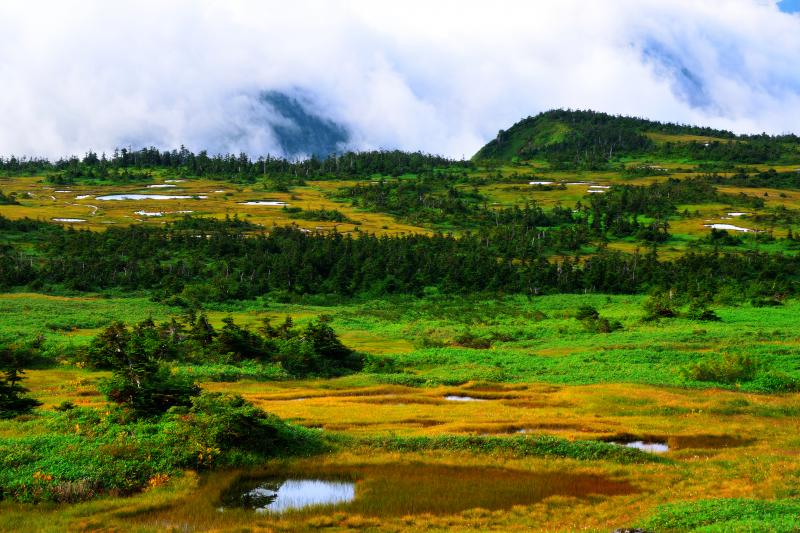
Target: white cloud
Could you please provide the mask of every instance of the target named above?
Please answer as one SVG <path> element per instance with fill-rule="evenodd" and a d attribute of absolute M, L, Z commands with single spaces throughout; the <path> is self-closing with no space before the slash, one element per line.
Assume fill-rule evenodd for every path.
<path fill-rule="evenodd" d="M 574 0 L 485 2 L 447 1 L 317 1 L 281 2 L 243 1 L 211 2 L 103 1 L 33 1 L 0 3 L 0 153 L 57 156 L 130 144 L 226 151 L 244 150 L 254 155 L 280 151 L 268 123 L 280 119 L 267 109 L 254 108 L 254 97 L 260 90 L 300 88 L 311 96 L 321 113 L 348 126 L 354 148 L 403 148 L 467 157 L 497 132 L 523 117 L 554 107 L 590 108 L 666 120 L 714 125 L 741 131 L 796 132 L 800 123 L 800 17 L 780 12 L 774 2 L 759 0 L 615 0 L 601 3 Z"/>

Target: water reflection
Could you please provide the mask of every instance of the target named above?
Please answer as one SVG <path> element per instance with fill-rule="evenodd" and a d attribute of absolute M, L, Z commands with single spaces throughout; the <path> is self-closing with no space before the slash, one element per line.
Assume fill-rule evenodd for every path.
<path fill-rule="evenodd" d="M 315 479 L 252 479 L 242 478 L 237 481 L 222 494 L 220 499 L 223 507 L 252 509 L 258 512 L 272 512 L 277 513 L 314 506 L 343 504 L 355 500 L 355 482 L 331 481 Z"/>

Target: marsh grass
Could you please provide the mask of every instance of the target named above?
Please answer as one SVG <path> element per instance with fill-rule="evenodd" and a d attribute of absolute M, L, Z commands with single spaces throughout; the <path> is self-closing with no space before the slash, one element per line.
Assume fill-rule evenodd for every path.
<path fill-rule="evenodd" d="M 557 457 L 584 460 L 608 460 L 625 464 L 632 463 L 665 462 L 666 459 L 641 452 L 637 450 L 597 441 L 572 441 L 547 435 L 540 435 L 505 437 L 449 435 L 438 436 L 392 437 L 379 437 L 361 440 L 363 444 L 391 451 L 404 451 L 417 452 L 427 450 L 469 451 L 475 453 L 505 453 L 511 456 Z"/>
<path fill-rule="evenodd" d="M 751 531 L 794 532 L 800 529 L 800 499 L 762 500 L 738 498 L 740 499 L 711 499 L 665 505 L 658 508 L 654 514 L 640 524 L 644 529 L 670 532 L 687 531 L 722 532 L 727 531 Z"/>

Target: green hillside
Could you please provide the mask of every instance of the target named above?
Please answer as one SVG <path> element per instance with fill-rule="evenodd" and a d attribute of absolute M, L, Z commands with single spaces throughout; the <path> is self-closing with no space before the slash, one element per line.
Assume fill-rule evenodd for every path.
<path fill-rule="evenodd" d="M 634 117 L 617 116 L 591 111 L 552 110 L 519 121 L 507 130 L 501 130 L 495 138 L 478 151 L 474 157 L 476 161 L 486 160 L 507 161 L 541 160 L 563 166 L 600 168 L 612 161 L 647 156 L 689 161 L 718 161 L 744 163 L 793 163 L 800 160 L 800 138 L 794 135 L 773 136 L 763 135 L 736 135 L 732 132 L 705 127 L 660 122 Z"/>

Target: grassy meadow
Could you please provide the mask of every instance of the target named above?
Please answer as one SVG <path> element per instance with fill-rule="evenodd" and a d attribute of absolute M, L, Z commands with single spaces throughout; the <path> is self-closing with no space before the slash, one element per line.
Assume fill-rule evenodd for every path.
<path fill-rule="evenodd" d="M 255 299 L 203 302 L 202 310 L 213 327 L 222 328 L 228 318 L 254 332 L 265 320 L 305 327 L 324 317 L 343 344 L 364 356 L 363 370 L 336 377 L 294 378 L 274 363 L 169 361 L 170 373 L 194 379 L 204 391 L 232 393 L 323 440 L 326 446 L 301 457 L 281 457 L 248 467 L 232 463 L 219 468 L 156 467 L 144 490 L 98 493 L 93 499 L 65 503 L 0 500 L 0 530 L 79 531 L 468 531 L 607 531 L 637 526 L 649 531 L 797 531 L 800 527 L 800 437 L 798 433 L 800 365 L 800 301 L 789 296 L 770 306 L 721 290 L 712 303 L 715 319 L 698 319 L 683 302 L 675 317 L 648 319 L 648 294 L 452 295 L 431 288 L 420 295 L 266 295 Z M 342 188 L 383 178 L 310 180 L 283 193 L 259 185 L 155 173 L 151 184 L 85 182 L 64 186 L 49 184 L 44 176 L 0 177 L 0 190 L 17 198 L 18 205 L 0 205 L 0 214 L 10 219 L 80 219 L 62 224 L 101 232 L 112 225 L 161 225 L 189 214 L 222 219 L 235 216 L 265 228 L 294 224 L 308 231 L 390 235 L 469 231 L 451 224 L 415 223 L 395 214 L 353 205 L 338 194 Z M 0 421 L 0 448 L 16 450 L 8 465 L 37 464 L 22 483 L 46 483 L 59 467 L 37 452 L 21 450 L 33 439 L 62 443 L 70 454 L 93 439 L 92 431 L 59 411 L 66 404 L 106 419 L 112 408 L 101 385 L 112 373 L 77 363 L 75 357 L 116 320 L 132 325 L 150 319 L 159 324 L 187 314 L 186 307 L 144 291 L 113 290 L 88 292 L 50 286 L 46 293 L 27 286 L 0 294 L 0 338 L 10 343 L 39 339 L 41 357 L 25 371 L 23 384 L 41 404 L 33 413 Z M 692 161 L 635 161 L 668 169 L 668 174 L 630 176 L 618 171 L 560 170 L 535 162 L 477 167 L 454 187 L 463 192 L 475 190 L 495 209 L 535 202 L 546 209 L 586 202 L 590 190 L 622 184 L 642 185 L 701 174 Z M 730 224 L 771 233 L 772 240 L 747 231 L 733 250 L 796 254 L 798 247 L 782 237 L 800 230 L 793 221 L 776 224 L 757 218 L 777 208 L 800 209 L 800 191 L 722 186 L 719 192 L 764 198 L 763 208 L 747 208 L 723 202 L 680 205 L 669 221 L 670 239 L 658 245 L 659 258 L 673 258 L 708 245 L 709 224 Z M 239 480 L 271 476 L 339 480 L 355 483 L 355 501 L 276 514 L 219 508 L 221 495 Z M 143 423 L 97 445 L 101 452 L 121 461 L 156 460 L 159 432 Z M 287 207 L 339 211 L 347 222 L 299 219 Z M 164 200 L 99 200 L 107 194 L 177 194 L 192 198 Z M 720 139 L 695 135 L 651 134 L 653 142 L 712 142 Z M 648 246 L 630 236 L 601 245 L 630 253 Z M 622 445 L 637 441 L 667 445 L 667 452 L 655 455 Z M 582 308 L 592 308 L 613 328 L 598 330 L 597 323 L 576 317 Z M 127 439 L 152 446 L 152 457 L 126 448 Z M 733 374 L 744 360 L 754 365 L 746 377 Z M 594 242 L 579 250 L 584 259 L 598 250 Z M 245 205 L 259 199 L 288 205 Z M 0 245 L 17 238 L 0 234 Z M 528 185 L 537 179 L 557 186 Z"/>
<path fill-rule="evenodd" d="M 800 410 L 800 394 L 768 394 L 739 386 L 688 381 L 679 371 L 696 360 L 745 351 L 766 365 L 800 376 L 796 302 L 777 308 L 734 306 L 717 308 L 721 322 L 701 322 L 679 318 L 652 323 L 642 321 L 642 296 L 562 295 L 531 299 L 515 297 L 492 299 L 437 297 L 358 301 L 335 305 L 289 304 L 266 301 L 222 305 L 208 312 L 214 323 L 229 315 L 254 326 L 263 315 L 279 320 L 289 315 L 299 324 L 326 313 L 343 340 L 357 350 L 392 360 L 392 369 L 377 368 L 337 379 L 291 380 L 258 376 L 230 382 L 213 375 L 202 385 L 206 390 L 233 392 L 288 421 L 320 431 L 341 443 L 322 456 L 268 466 L 275 471 L 349 477 L 356 481 L 357 503 L 266 517 L 243 511 L 218 513 L 213 503 L 239 473 L 176 475 L 165 484 L 126 498 L 103 497 L 86 503 L 25 505 L 8 502 L 0 504 L 0 527 L 11 531 L 23 523 L 53 531 L 71 528 L 205 529 L 241 527 L 281 530 L 326 527 L 354 530 L 381 528 L 406 530 L 534 527 L 543 530 L 605 530 L 622 525 L 666 520 L 672 508 L 652 514 L 667 502 L 733 498 L 792 498 L 796 492 L 793 472 L 798 473 L 796 423 Z M 1 334 L 15 336 L 43 333 L 52 352 L 82 344 L 113 318 L 165 320 L 177 310 L 142 298 L 108 297 L 54 297 L 32 294 L 6 294 L 0 298 L 4 319 Z M 505 442 L 544 435 L 562 438 L 569 442 L 639 440 L 665 442 L 670 447 L 664 461 L 627 463 L 611 457 L 592 459 L 538 455 L 523 448 L 490 445 L 494 438 Z M 104 373 L 68 366 L 28 370 L 26 385 L 47 410 L 67 400 L 79 406 L 103 408 L 106 401 L 96 387 Z M 609 333 L 590 333 L 573 316 L 576 306 L 594 304 L 602 315 L 621 321 L 623 329 Z M 48 430 L 34 422 L 0 421 L 0 435 L 5 439 Z M 466 331 L 476 338 L 498 339 L 480 349 L 455 345 Z M 447 401 L 452 395 L 476 399 L 472 401 Z"/>

